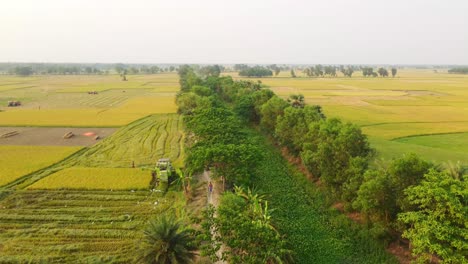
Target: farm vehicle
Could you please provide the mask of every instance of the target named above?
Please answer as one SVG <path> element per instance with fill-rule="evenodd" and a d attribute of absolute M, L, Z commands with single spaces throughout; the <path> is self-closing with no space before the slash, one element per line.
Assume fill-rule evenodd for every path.
<path fill-rule="evenodd" d="M 163 192 L 167 191 L 169 185 L 176 185 L 180 188 L 187 192 L 190 185 L 190 177 L 186 177 L 183 171 L 179 168 L 174 168 L 169 158 L 162 158 L 157 161 L 155 168 L 142 168 L 151 171 L 152 179 L 150 185 L 156 190 Z M 134 164 L 131 165 L 134 166 Z"/>
<path fill-rule="evenodd" d="M 164 191 L 164 193 L 167 189 L 169 184 L 172 179 L 173 176 L 175 176 L 175 171 L 173 167 L 172 166 L 171 161 L 167 158 L 162 158 L 158 160 L 154 169 L 151 169 L 152 179 L 151 185 L 156 187 L 156 190 Z"/>

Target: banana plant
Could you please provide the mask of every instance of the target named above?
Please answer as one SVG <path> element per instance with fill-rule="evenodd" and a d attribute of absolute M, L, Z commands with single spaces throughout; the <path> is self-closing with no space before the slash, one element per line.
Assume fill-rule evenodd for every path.
<path fill-rule="evenodd" d="M 183 189 L 185 194 L 187 194 L 190 188 L 191 175 L 190 173 L 187 177 L 186 174 L 183 169 L 177 168 L 176 169 L 176 173 L 178 176 L 177 181 L 176 179 L 175 184 L 181 185 Z"/>

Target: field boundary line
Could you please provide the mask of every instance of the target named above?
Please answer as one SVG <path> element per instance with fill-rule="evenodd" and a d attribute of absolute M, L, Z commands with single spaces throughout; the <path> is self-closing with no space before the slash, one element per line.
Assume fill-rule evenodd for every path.
<path fill-rule="evenodd" d="M 463 120 L 465 121 L 442 121 L 424 122 L 418 121 L 400 122 L 391 122 L 377 123 L 362 125 L 359 126 L 361 127 L 368 127 L 385 125 L 400 124 L 424 124 L 443 123 L 468 123 L 468 120 Z"/>
<path fill-rule="evenodd" d="M 463 134 L 468 133 L 468 129 L 467 131 L 454 132 L 436 133 L 418 134 L 406 136 L 398 137 L 389 140 L 392 141 L 396 141 L 400 139 L 411 138 L 416 137 L 429 136 L 444 135 L 459 134 Z"/>

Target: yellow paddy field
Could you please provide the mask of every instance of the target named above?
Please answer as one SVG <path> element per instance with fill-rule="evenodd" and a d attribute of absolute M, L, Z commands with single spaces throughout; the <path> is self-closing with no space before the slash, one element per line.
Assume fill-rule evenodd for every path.
<path fill-rule="evenodd" d="M 144 189 L 148 188 L 152 179 L 150 171 L 134 168 L 94 168 L 72 167 L 60 171 L 49 176 L 29 186 L 28 189 L 105 189 L 109 190 Z"/>
<path fill-rule="evenodd" d="M 122 81 L 119 75 L 107 75 L 89 76 L 85 75 L 73 76 L 54 76 L 22 77 L 0 76 L 0 126 L 72 126 L 95 127 L 122 126 L 151 114 L 176 112 L 175 95 L 178 90 L 178 78 L 176 73 L 168 74 L 128 76 L 128 81 Z M 22 102 L 22 107 L 9 108 L 5 106 L 9 100 L 17 100 Z M 87 94 L 95 90 L 98 94 Z"/>
<path fill-rule="evenodd" d="M 37 146 L 0 146 L 0 186 L 7 184 L 21 177 L 58 162 L 80 149 L 80 147 Z"/>
<path fill-rule="evenodd" d="M 291 78 L 288 73 L 284 72 L 277 77 L 265 78 L 260 78 L 263 84 L 279 95 L 285 98 L 292 94 L 304 94 L 307 104 L 315 104 L 322 105 L 327 117 L 338 117 L 362 126 L 363 130 L 369 137 L 382 158 L 389 159 L 396 157 L 406 152 L 415 152 L 430 160 L 437 162 L 443 162 L 449 160 L 460 160 L 468 163 L 468 154 L 463 151 L 455 151 L 465 149 L 468 145 L 468 141 L 452 133 L 459 133 L 468 132 L 468 75 L 447 74 L 445 69 L 436 71 L 431 70 L 399 69 L 396 78 L 364 77 L 357 71 L 351 79 L 340 76 L 336 78 L 307 78 L 301 72 L 297 72 L 298 78 Z M 460 145 L 454 148 L 447 148 L 451 143 Z M 441 141 L 445 144 L 436 144 L 431 141 Z M 447 135 L 442 137 L 430 135 Z M 401 141 L 406 137 L 412 139 Z M 424 136 L 418 140 L 416 136 Z M 451 150 L 455 155 L 449 154 Z"/>

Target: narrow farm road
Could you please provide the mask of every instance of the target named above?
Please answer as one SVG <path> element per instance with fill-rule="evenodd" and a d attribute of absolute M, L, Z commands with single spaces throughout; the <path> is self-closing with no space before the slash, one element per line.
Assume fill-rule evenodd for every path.
<path fill-rule="evenodd" d="M 220 183 L 211 179 L 210 172 L 205 170 L 202 175 L 201 177 L 201 181 L 205 183 L 206 188 L 207 200 L 207 205 L 210 204 L 217 208 L 219 204 L 220 198 L 223 192 L 222 183 Z M 221 245 L 220 249 L 217 253 L 218 258 L 219 257 L 220 259 L 224 250 L 224 245 Z M 225 264 L 228 262 L 224 261 L 218 261 L 214 263 L 217 264 Z M 209 185 L 210 181 L 212 184 L 212 192 L 209 191 Z M 212 230 L 212 231 L 212 236 L 214 236 L 216 231 Z M 215 216 L 216 218 L 216 213 Z"/>

